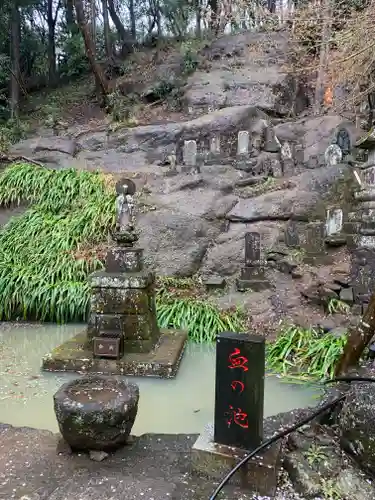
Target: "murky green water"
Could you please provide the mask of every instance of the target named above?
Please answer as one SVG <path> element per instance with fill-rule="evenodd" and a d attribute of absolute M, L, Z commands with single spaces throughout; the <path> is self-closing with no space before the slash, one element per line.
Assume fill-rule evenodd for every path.
<path fill-rule="evenodd" d="M 40 370 L 41 358 L 53 348 L 82 330 L 83 326 L 29 325 L 0 324 L 0 422 L 20 426 L 27 426 L 54 431 L 58 430 L 53 409 L 53 395 L 61 384 L 78 376 L 77 374 L 47 373 Z M 140 386 L 140 405 L 133 432 L 138 435 L 148 432 L 163 433 L 199 433 L 207 422 L 213 421 L 215 356 L 214 347 L 189 344 L 186 351 L 177 377 L 173 380 L 131 378 Z M 265 415 L 267 416 L 299 407 L 307 406 L 313 403 L 317 392 L 311 387 L 287 384 L 274 377 L 267 377 L 265 393 Z"/>

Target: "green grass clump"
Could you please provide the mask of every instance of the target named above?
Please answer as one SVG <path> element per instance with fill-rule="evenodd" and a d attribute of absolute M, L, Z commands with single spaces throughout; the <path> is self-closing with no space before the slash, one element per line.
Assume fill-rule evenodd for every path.
<path fill-rule="evenodd" d="M 190 339 L 198 343 L 209 342 L 213 342 L 216 338 L 217 334 L 225 331 L 242 332 L 246 329 L 246 322 L 244 313 L 240 310 L 236 308 L 231 308 L 223 311 L 209 301 L 201 282 L 198 278 L 189 278 L 159 277 L 157 285 L 156 303 L 157 307 L 158 323 L 161 328 L 174 328 L 187 330 Z"/>
<path fill-rule="evenodd" d="M 158 323 L 161 328 L 173 328 L 187 330 L 191 340 L 199 343 L 208 342 L 213 342 L 218 334 L 225 331 L 238 332 L 244 331 L 244 319 L 242 313 L 237 310 L 222 311 L 206 300 L 191 298 L 174 298 L 173 296 L 167 297 L 164 293 L 163 295 L 157 294 L 157 305 Z"/>
<path fill-rule="evenodd" d="M 110 190 L 103 174 L 71 169 L 60 171 L 50 170 L 33 165 L 20 163 L 11 165 L 0 176 L 0 204 L 4 206 L 25 202 L 30 203 L 30 208 L 21 216 L 12 218 L 8 224 L 0 231 L 0 320 L 8 320 L 18 318 L 44 320 L 60 322 L 85 320 L 89 297 L 87 281 L 88 274 L 103 266 L 100 259 L 90 252 L 79 254 L 79 250 L 96 245 L 103 241 L 114 219 L 115 199 L 114 190 Z"/>
<path fill-rule="evenodd" d="M 267 366 L 271 371 L 292 379 L 309 379 L 320 380 L 333 377 L 335 366 L 343 351 L 344 346 L 346 342 L 346 336 L 337 337 L 328 333 L 324 333 L 316 329 L 308 329 L 293 325 L 283 328 L 274 342 L 268 345 L 267 350 Z"/>

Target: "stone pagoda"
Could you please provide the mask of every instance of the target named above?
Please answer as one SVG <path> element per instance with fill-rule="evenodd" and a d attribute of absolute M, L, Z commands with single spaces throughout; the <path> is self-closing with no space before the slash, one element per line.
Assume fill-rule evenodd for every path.
<path fill-rule="evenodd" d="M 138 239 L 134 221 L 134 203 L 135 185 L 130 179 L 123 179 L 116 184 L 117 197 L 116 206 L 117 215 L 115 228 L 112 232 L 112 238 L 116 244 L 107 253 L 105 269 L 91 274 L 89 280 L 91 290 L 90 313 L 87 330 L 57 348 L 43 359 L 43 369 L 53 371 L 75 371 L 125 375 L 154 376 L 168 378 L 175 376 L 182 356 L 187 337 L 186 332 L 172 330 L 160 331 L 157 322 L 155 299 L 155 274 L 144 268 L 143 257 L 143 249 L 134 246 Z"/>
<path fill-rule="evenodd" d="M 351 280 L 354 296 L 355 309 L 358 314 L 362 314 L 367 305 L 372 294 L 375 288 L 375 130 L 374 128 L 356 143 L 357 148 L 367 151 L 367 161 L 357 166 L 358 171 L 354 171 L 358 186 L 354 194 L 355 202 L 356 202 L 352 212 L 348 216 L 349 221 L 346 225 L 346 231 L 348 233 L 348 245 L 351 255 Z"/>

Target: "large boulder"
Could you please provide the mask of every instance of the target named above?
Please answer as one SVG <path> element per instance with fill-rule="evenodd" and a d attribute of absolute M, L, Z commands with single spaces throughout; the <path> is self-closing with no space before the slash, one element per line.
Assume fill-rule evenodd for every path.
<path fill-rule="evenodd" d="M 235 35 L 225 35 L 216 40 L 202 52 L 206 64 L 189 77 L 185 92 L 184 100 L 187 107 L 190 111 L 212 109 L 224 107 L 253 105 L 264 111 L 280 115 L 288 115 L 292 109 L 297 114 L 307 107 L 308 101 L 302 87 L 288 75 L 283 67 L 286 62 L 288 40 L 286 34 L 281 32 L 277 33 L 273 32 L 263 33 L 245 32 Z"/>
<path fill-rule="evenodd" d="M 325 152 L 327 148 L 335 139 L 338 132 L 343 129 L 348 133 L 352 148 L 362 132 L 356 128 L 354 124 L 343 117 L 339 115 L 332 114 L 323 116 L 303 118 L 295 121 L 286 121 L 275 125 L 274 131 L 279 140 L 283 144 L 288 142 L 292 151 L 301 151 L 301 157 L 296 158 L 297 163 L 303 164 L 308 167 L 318 167 L 325 164 Z"/>
<path fill-rule="evenodd" d="M 191 120 L 180 122 L 148 125 L 131 128 L 121 128 L 109 133 L 100 131 L 83 134 L 77 139 L 82 151 L 96 152 L 105 150 L 116 151 L 125 159 L 127 155 L 140 151 L 145 154 L 149 163 L 157 162 L 164 158 L 166 154 L 172 151 L 180 150 L 184 141 L 192 139 L 197 140 L 198 146 L 207 147 L 209 138 L 213 135 L 220 134 L 222 141 L 222 146 L 228 147 L 228 139 L 231 147 L 237 147 L 237 131 L 259 129 L 259 120 L 267 120 L 267 115 L 254 106 L 235 106 L 213 111 Z"/>
<path fill-rule="evenodd" d="M 92 450 L 109 451 L 114 450 L 126 444 L 135 420 L 138 411 L 139 391 L 138 386 L 127 382 L 120 377 L 110 377 L 92 375 L 73 380 L 63 385 L 54 396 L 54 408 L 60 431 L 66 442 L 75 450 Z"/>
<path fill-rule="evenodd" d="M 294 187 L 287 189 L 273 191 L 254 198 L 241 199 L 230 212 L 227 213 L 226 218 L 232 222 L 238 222 L 249 223 L 264 220 L 286 220 L 292 217 L 307 220 L 310 212 L 329 191 L 337 180 L 343 179 L 348 171 L 348 167 L 343 164 L 339 164 L 328 167 L 322 167 L 312 170 L 307 170 L 303 174 L 289 178 L 289 184 Z"/>
<path fill-rule="evenodd" d="M 137 222 L 141 234 L 139 244 L 147 250 L 147 264 L 153 269 L 157 269 L 158 274 L 164 275 L 186 277 L 191 276 L 197 272 L 210 244 L 219 232 L 218 228 L 198 216 L 165 208 L 144 213 Z"/>

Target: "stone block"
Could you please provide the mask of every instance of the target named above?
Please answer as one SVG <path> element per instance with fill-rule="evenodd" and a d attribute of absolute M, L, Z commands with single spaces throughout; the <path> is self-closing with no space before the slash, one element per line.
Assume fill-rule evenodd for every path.
<path fill-rule="evenodd" d="M 114 247 L 109 250 L 107 254 L 106 261 L 106 271 L 110 273 L 123 272 L 138 272 L 142 271 L 143 265 L 143 249 L 135 248 L 118 247 Z"/>
<path fill-rule="evenodd" d="M 226 279 L 218 276 L 214 276 L 207 278 L 203 283 L 207 290 L 222 289 L 224 289 L 226 285 Z"/>
<path fill-rule="evenodd" d="M 132 289 L 143 289 L 148 287 L 153 284 L 155 280 L 155 276 L 153 272 L 145 271 L 130 273 L 108 273 L 105 271 L 98 271 L 93 273 L 87 278 L 91 288 L 109 288 Z"/>
<path fill-rule="evenodd" d="M 246 292 L 244 291 L 250 290 L 254 292 L 259 292 L 268 289 L 272 288 L 272 286 L 268 281 L 264 280 L 246 280 L 240 278 L 236 280 L 236 285 L 237 291 L 242 292 Z"/>
<path fill-rule="evenodd" d="M 137 347 L 143 352 L 151 349 L 158 337 L 158 328 L 155 316 L 150 312 L 145 314 L 131 315 L 109 314 L 91 314 L 88 323 L 87 330 L 88 340 L 91 344 L 93 337 L 121 337 L 124 341 L 124 349 L 129 351 L 130 347 L 132 351 Z"/>
<path fill-rule="evenodd" d="M 214 426 L 210 424 L 205 427 L 202 434 L 199 436 L 192 449 L 192 467 L 195 472 L 206 477 L 220 480 L 243 458 L 249 453 L 246 450 L 220 445 L 213 441 L 214 431 Z M 231 484 L 238 484 L 256 494 L 273 498 L 275 494 L 277 483 L 278 470 L 280 459 L 281 443 L 279 442 L 274 445 L 252 459 L 230 479 Z"/>
<path fill-rule="evenodd" d="M 353 304 L 354 300 L 353 290 L 350 286 L 350 288 L 345 288 L 341 289 L 340 294 L 340 300 L 349 304 Z"/>
<path fill-rule="evenodd" d="M 146 314 L 151 308 L 150 302 L 153 300 L 152 289 L 150 286 L 150 290 L 146 289 L 142 289 L 98 288 L 92 289 L 91 294 L 91 313 L 105 314 L 109 313 L 124 314 Z"/>

